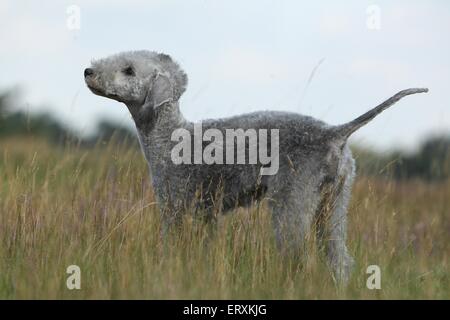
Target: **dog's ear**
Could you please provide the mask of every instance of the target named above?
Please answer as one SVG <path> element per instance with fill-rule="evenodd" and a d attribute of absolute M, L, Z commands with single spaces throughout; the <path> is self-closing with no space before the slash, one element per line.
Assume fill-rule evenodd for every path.
<path fill-rule="evenodd" d="M 157 72 L 152 78 L 150 82 L 149 87 L 144 105 L 149 106 L 156 109 L 165 103 L 175 101 L 176 99 L 173 86 L 169 78 L 165 75 L 159 72 Z"/>
<path fill-rule="evenodd" d="M 170 78 L 173 83 L 174 100 L 178 100 L 186 89 L 188 83 L 188 79 L 186 74 L 174 60 L 168 55 L 160 52 L 157 56 L 159 62 L 163 69 L 170 74 Z"/>
<path fill-rule="evenodd" d="M 186 89 L 188 80 L 186 74 L 174 60 L 167 54 L 159 53 L 156 57 L 159 67 L 150 80 L 149 89 L 146 96 L 145 105 L 153 108 L 157 108 L 167 102 L 171 102 L 178 101 L 180 97 Z"/>

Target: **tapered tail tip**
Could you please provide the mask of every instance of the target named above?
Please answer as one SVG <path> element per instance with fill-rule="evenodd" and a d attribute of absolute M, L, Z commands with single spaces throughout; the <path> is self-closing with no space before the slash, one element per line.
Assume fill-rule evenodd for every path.
<path fill-rule="evenodd" d="M 430 90 L 427 88 L 419 88 L 415 89 L 417 93 L 426 93 Z"/>
<path fill-rule="evenodd" d="M 397 93 L 394 97 L 402 99 L 400 98 L 402 98 L 408 95 L 410 95 L 420 93 L 426 93 L 430 90 L 427 88 L 409 88 L 411 89 L 406 89 L 401 91 Z"/>

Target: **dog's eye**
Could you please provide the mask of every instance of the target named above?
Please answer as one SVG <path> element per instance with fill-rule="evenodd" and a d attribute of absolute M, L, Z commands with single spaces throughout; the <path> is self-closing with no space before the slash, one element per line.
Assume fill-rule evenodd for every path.
<path fill-rule="evenodd" d="M 135 73 L 132 67 L 130 66 L 122 70 L 123 73 L 128 76 L 134 76 L 135 74 Z"/>

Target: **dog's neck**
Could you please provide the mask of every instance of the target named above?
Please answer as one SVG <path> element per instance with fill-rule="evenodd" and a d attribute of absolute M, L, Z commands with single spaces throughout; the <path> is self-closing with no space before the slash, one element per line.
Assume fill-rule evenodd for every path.
<path fill-rule="evenodd" d="M 179 128 L 185 128 L 189 123 L 183 116 L 180 111 L 178 102 L 168 102 L 156 108 L 149 108 L 146 110 L 142 107 L 128 106 L 136 125 L 138 135 L 142 150 L 150 166 L 151 171 L 158 170 L 158 167 L 162 162 L 170 160 L 170 150 L 165 150 L 170 144 L 171 136 L 173 131 Z"/>
<path fill-rule="evenodd" d="M 181 113 L 179 107 L 179 103 L 175 101 L 176 102 L 167 102 L 157 108 L 132 105 L 127 105 L 135 123 L 136 127 L 140 134 L 146 136 L 146 137 L 166 135 L 168 132 L 168 138 L 170 139 L 171 132 L 176 129 L 184 126 L 187 122 Z"/>

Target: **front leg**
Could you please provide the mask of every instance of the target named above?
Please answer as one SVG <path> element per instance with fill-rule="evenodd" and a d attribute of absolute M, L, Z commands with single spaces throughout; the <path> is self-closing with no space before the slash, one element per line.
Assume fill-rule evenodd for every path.
<path fill-rule="evenodd" d="M 163 203 L 165 204 L 160 204 L 160 209 L 161 227 L 160 232 L 162 239 L 165 239 L 170 230 L 174 228 L 177 229 L 181 229 L 182 221 L 183 211 L 181 207 L 176 207 L 167 203 Z"/>

